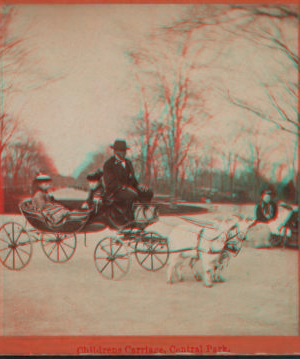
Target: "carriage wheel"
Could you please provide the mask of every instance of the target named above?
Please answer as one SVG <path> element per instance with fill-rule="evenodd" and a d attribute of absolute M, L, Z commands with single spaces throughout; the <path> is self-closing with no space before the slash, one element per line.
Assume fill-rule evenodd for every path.
<path fill-rule="evenodd" d="M 50 233 L 43 233 L 41 243 L 43 251 L 48 258 L 52 261 L 58 263 L 62 263 L 66 262 L 74 255 L 76 247 L 76 234 Z"/>
<path fill-rule="evenodd" d="M 156 271 L 164 267 L 168 261 L 169 253 L 168 244 L 166 239 L 157 233 L 153 232 L 145 232 L 141 239 L 136 242 L 135 251 L 135 255 L 138 262 L 143 268 L 149 271 Z"/>
<path fill-rule="evenodd" d="M 15 222 L 9 222 L 0 227 L 0 260 L 3 265 L 7 268 L 11 270 L 20 270 L 24 268 L 29 262 L 32 255 L 33 247 L 30 236 L 26 230 L 19 224 Z"/>
<path fill-rule="evenodd" d="M 130 254 L 128 250 L 123 241 L 115 237 L 106 237 L 100 241 L 96 247 L 94 253 L 94 259 L 96 267 L 100 274 L 106 278 L 109 279 L 119 280 L 128 273 L 130 267 L 131 259 Z"/>

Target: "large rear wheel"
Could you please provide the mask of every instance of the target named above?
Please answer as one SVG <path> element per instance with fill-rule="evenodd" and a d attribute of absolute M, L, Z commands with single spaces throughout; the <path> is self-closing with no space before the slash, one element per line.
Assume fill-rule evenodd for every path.
<path fill-rule="evenodd" d="M 8 222 L 3 225 L 0 229 L 0 260 L 3 265 L 7 268 L 11 270 L 20 270 L 24 268 L 28 264 L 30 260 L 32 255 L 33 247 L 30 236 L 26 230 L 19 224 L 15 222 Z"/>

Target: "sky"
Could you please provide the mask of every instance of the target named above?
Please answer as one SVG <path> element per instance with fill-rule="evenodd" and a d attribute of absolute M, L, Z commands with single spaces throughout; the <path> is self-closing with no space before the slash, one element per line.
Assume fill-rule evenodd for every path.
<path fill-rule="evenodd" d="M 135 85 L 132 83 L 131 68 L 123 52 L 139 41 L 154 28 L 175 18 L 182 10 L 175 6 L 169 6 L 164 11 L 164 6 L 117 6 L 105 5 L 89 6 L 19 6 L 13 29 L 16 36 L 26 33 L 28 48 L 32 48 L 32 55 L 41 61 L 38 65 L 39 71 L 59 80 L 47 82 L 37 90 L 24 91 L 14 98 L 12 107 L 14 112 L 20 114 L 24 127 L 42 141 L 60 173 L 66 175 L 71 175 L 85 160 L 89 154 L 102 146 L 107 146 L 114 142 L 115 138 L 123 137 L 131 117 L 136 115 L 139 110 L 137 106 Z"/>
<path fill-rule="evenodd" d="M 60 174 L 67 175 L 76 174 L 93 152 L 101 147 L 106 148 L 117 138 L 123 138 L 130 125 L 130 120 L 139 113 L 138 99 L 140 94 L 135 84 L 131 66 L 124 52 L 143 41 L 146 35 L 156 30 L 159 26 L 169 24 L 180 18 L 187 7 L 182 5 L 61 5 L 54 6 L 39 5 L 17 6 L 18 11 L 11 29 L 13 35 L 17 37 L 25 37 L 26 46 L 31 50 L 31 57 L 35 65 L 30 67 L 30 72 L 34 73 L 34 82 L 13 96 L 9 103 L 12 112 L 20 117 L 23 128 L 34 137 L 41 141 Z M 233 114 L 231 107 L 223 101 L 211 107 L 216 122 L 198 129 L 213 138 L 216 129 L 226 136 L 231 125 L 221 119 L 236 121 L 241 115 L 241 111 L 237 109 Z M 235 65 L 229 57 L 229 62 L 234 70 L 244 71 L 250 56 L 242 49 Z M 243 77 L 247 91 L 251 91 L 253 79 L 249 73 Z M 251 58 L 262 62 L 266 59 L 259 54 L 251 54 Z M 236 92 L 240 91 L 241 75 L 236 75 Z M 235 75 L 230 75 L 225 81 L 233 80 Z M 245 147 L 240 140 L 241 150 Z"/>

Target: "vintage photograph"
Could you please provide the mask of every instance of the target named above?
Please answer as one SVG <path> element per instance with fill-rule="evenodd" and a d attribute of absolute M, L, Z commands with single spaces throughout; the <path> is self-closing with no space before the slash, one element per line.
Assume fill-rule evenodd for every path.
<path fill-rule="evenodd" d="M 0 337 L 28 336 L 297 336 L 299 327 L 298 250 L 298 141 L 299 133 L 298 110 L 298 30 L 300 14 L 297 6 L 282 4 L 180 4 L 7 5 L 1 7 L 0 38 L 1 101 L 0 126 L 1 189 L 0 252 Z M 174 344 L 169 347 L 169 354 L 180 353 L 187 349 Z M 149 354 L 129 347 L 126 354 Z M 77 354 L 87 354 L 92 349 L 82 346 Z M 205 346 L 188 350 L 193 353 L 205 352 Z"/>

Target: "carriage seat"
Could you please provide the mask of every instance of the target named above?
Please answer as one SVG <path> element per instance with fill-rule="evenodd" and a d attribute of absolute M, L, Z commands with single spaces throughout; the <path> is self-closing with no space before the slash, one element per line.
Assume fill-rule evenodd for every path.
<path fill-rule="evenodd" d="M 32 227 L 42 232 L 52 232 L 69 233 L 73 233 L 79 231 L 85 224 L 88 220 L 92 211 L 91 209 L 83 210 L 78 210 L 70 211 L 64 223 L 57 225 L 50 223 L 41 211 L 35 209 L 30 198 L 26 200 L 22 201 L 19 205 L 20 210 Z"/>

